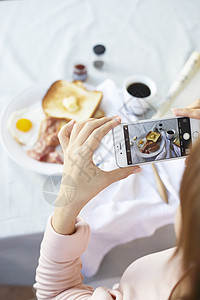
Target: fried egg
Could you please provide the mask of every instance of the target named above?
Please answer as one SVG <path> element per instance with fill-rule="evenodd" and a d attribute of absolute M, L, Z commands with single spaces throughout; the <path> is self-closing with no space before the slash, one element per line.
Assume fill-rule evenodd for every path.
<path fill-rule="evenodd" d="M 7 123 L 7 128 L 10 133 L 15 139 L 19 144 L 29 147 L 31 147 L 37 142 L 39 134 L 41 121 L 44 117 L 44 115 L 41 109 L 36 109 L 27 108 L 19 110 L 13 112 L 10 116 Z"/>
<path fill-rule="evenodd" d="M 137 142 L 137 146 L 140 148 L 142 148 L 145 142 L 146 142 L 146 138 L 144 137 L 143 139 L 139 139 Z"/>

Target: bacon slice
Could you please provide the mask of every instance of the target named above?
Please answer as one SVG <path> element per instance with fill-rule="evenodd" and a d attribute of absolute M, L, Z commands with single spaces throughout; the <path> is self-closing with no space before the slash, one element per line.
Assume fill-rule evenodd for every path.
<path fill-rule="evenodd" d="M 46 160 L 44 161 L 50 163 L 63 164 L 63 158 L 57 151 L 53 151 L 51 152 L 47 155 L 46 155 L 44 159 Z"/>
<path fill-rule="evenodd" d="M 66 121 L 56 119 L 52 118 L 48 118 L 44 120 L 43 119 L 40 130 L 40 135 L 38 141 L 32 150 L 27 150 L 27 154 L 34 159 L 40 161 L 54 163 L 63 164 L 63 159 L 62 154 L 57 151 L 56 148 L 59 144 L 58 133 L 62 125 L 66 124 Z"/>
<path fill-rule="evenodd" d="M 146 141 L 143 146 L 140 150 L 140 152 L 144 153 L 148 153 L 148 149 L 156 144 L 157 143 L 155 143 L 152 141 Z"/>

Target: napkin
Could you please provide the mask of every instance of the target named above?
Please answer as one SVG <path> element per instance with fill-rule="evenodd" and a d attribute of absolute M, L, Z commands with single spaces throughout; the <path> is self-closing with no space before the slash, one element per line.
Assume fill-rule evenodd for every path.
<path fill-rule="evenodd" d="M 169 204 L 163 202 L 157 190 L 154 176 L 152 174 L 152 169 L 151 165 L 142 165 L 142 173 L 131 175 L 127 178 L 114 183 L 102 191 L 87 204 L 81 212 L 81 216 L 90 224 L 91 230 L 91 239 L 88 248 L 82 256 L 83 266 L 83 273 L 89 277 L 94 275 L 97 271 L 104 256 L 114 247 L 120 244 L 126 243 L 132 240 L 152 235 L 156 229 L 167 224 L 173 223 L 175 211 L 179 202 L 179 186 L 184 168 L 184 161 L 181 159 L 157 164 L 157 168 L 161 178 L 167 187 Z M 102 101 L 106 101 L 106 107 L 114 114 L 121 116 L 122 120 L 126 122 L 126 115 L 123 109 L 123 101 L 120 91 L 116 86 L 112 80 L 106 80 L 97 88 L 103 92 L 104 96 Z M 114 155 L 112 137 L 110 132 L 102 142 L 100 146 L 94 154 L 100 159 L 97 161 L 99 168 L 108 171 L 117 168 Z M 129 120 L 133 117 L 128 116 Z"/>

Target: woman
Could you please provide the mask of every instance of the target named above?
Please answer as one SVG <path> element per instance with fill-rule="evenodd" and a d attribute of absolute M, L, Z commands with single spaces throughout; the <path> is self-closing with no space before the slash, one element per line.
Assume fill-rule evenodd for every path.
<path fill-rule="evenodd" d="M 146 299 L 150 300 L 163 299 L 183 299 L 187 300 L 200 299 L 200 175 L 200 139 L 193 148 L 184 173 L 180 190 L 181 208 L 176 215 L 176 232 L 178 239 L 178 245 L 176 249 L 170 249 L 143 257 L 132 263 L 125 271 L 118 286 L 112 289 L 100 287 L 95 290 L 91 287 L 83 284 L 81 270 L 82 265 L 80 257 L 86 249 L 89 241 L 90 231 L 89 225 L 78 215 L 82 208 L 96 195 L 107 186 L 116 181 L 125 178 L 130 175 L 141 171 L 140 167 L 129 167 L 106 172 L 97 168 L 92 161 L 92 156 L 104 135 L 112 128 L 120 123 L 120 117 L 92 119 L 76 124 L 72 121 L 62 128 L 59 134 L 60 142 L 64 152 L 64 170 L 60 190 L 57 198 L 53 216 L 49 218 L 43 241 L 41 245 L 41 253 L 37 270 L 35 287 L 38 299 L 61 299 L 80 300 L 85 299 L 98 300 L 119 300 Z M 192 116 L 200 119 L 200 101 L 186 111 L 174 110 L 175 114 Z"/>

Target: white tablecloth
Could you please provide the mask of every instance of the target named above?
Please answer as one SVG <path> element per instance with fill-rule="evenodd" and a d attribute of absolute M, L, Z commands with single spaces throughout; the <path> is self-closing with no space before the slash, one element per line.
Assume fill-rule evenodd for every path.
<path fill-rule="evenodd" d="M 127 0 L 123 1 L 109 0 L 67 0 L 42 0 L 31 0 L 27 1 L 0 1 L 0 110 L 8 99 L 21 90 L 38 82 L 45 82 L 62 78 L 71 79 L 73 62 L 82 59 L 88 64 L 89 72 L 89 78 L 88 82 L 96 86 L 108 78 L 114 80 L 118 87 L 121 87 L 123 79 L 134 74 L 143 74 L 152 78 L 156 83 L 160 94 L 164 96 L 168 89 L 191 52 L 195 50 L 200 50 L 200 12 L 198 0 L 188 1 L 170 0 L 166 1 L 152 0 Z M 13 237 L 41 232 L 44 230 L 47 218 L 52 211 L 52 207 L 42 197 L 42 187 L 46 176 L 35 174 L 27 170 L 23 170 L 9 159 L 0 146 L 0 190 L 1 196 L 0 237 Z M 136 187 L 133 192 L 135 201 L 128 203 L 133 212 L 144 216 L 143 223 L 136 223 L 130 219 L 128 220 L 133 231 L 137 228 L 145 235 L 152 234 L 148 230 L 148 223 L 144 222 L 150 210 L 140 206 Z M 102 43 L 106 45 L 107 51 L 105 58 L 107 65 L 104 71 L 97 71 L 92 66 L 92 46 L 97 43 Z M 108 203 L 110 222 L 106 220 L 101 232 L 102 245 L 106 245 L 106 239 L 115 239 L 115 243 L 121 243 L 120 237 L 111 237 L 112 227 L 116 223 L 113 212 L 116 204 Z M 90 205 L 83 211 L 92 228 L 92 237 L 94 241 L 99 235 L 95 233 L 98 228 L 97 216 L 90 211 Z M 174 213 L 178 200 L 174 198 L 169 207 L 169 217 L 162 222 L 167 223 L 172 222 Z M 147 179 L 152 176 L 151 168 L 147 166 L 143 172 Z M 164 205 L 161 200 L 159 204 L 151 202 L 155 207 L 155 214 L 151 217 L 160 218 L 156 213 L 157 206 Z M 180 174 L 173 183 L 177 191 Z M 146 193 L 146 199 L 143 203 L 148 204 L 150 199 Z M 0 264 L 3 264 L 5 253 L 0 258 Z M 104 239 L 102 233 L 105 227 L 107 234 Z M 86 272 L 92 271 L 87 269 L 87 260 L 84 264 Z M 122 181 L 116 187 L 116 191 L 121 188 Z M 132 184 L 129 179 L 123 184 Z M 159 196 L 155 188 L 155 197 Z M 169 172 L 174 169 L 169 166 Z M 157 226 L 163 226 L 160 221 Z M 104 208 L 102 208 L 102 216 L 104 213 Z"/>

